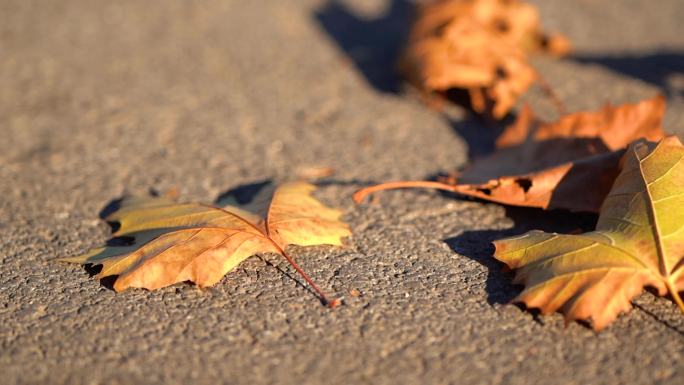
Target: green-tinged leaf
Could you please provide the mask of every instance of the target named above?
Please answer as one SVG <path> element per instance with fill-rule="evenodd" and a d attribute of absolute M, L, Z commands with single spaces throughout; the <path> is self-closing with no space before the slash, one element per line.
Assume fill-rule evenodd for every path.
<path fill-rule="evenodd" d="M 563 235 L 534 231 L 518 237 L 495 241 L 495 257 L 516 271 L 515 282 L 526 286 L 516 300 L 532 308 L 539 308 L 543 314 L 562 311 L 568 321 L 591 319 L 594 330 L 600 330 L 611 322 L 621 313 L 631 309 L 630 301 L 647 286 L 655 287 L 660 295 L 670 294 L 684 313 L 684 306 L 678 292 L 684 290 L 684 223 L 681 219 L 684 209 L 684 147 L 676 137 L 667 137 L 656 145 L 643 141 L 635 143 L 628 149 L 623 170 L 616 180 L 610 193 L 603 204 L 596 231 L 579 235 Z"/>

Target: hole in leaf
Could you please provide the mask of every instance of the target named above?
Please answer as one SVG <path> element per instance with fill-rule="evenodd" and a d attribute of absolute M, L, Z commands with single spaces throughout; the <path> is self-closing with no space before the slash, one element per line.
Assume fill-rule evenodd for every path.
<path fill-rule="evenodd" d="M 495 21 L 495 26 L 497 30 L 504 33 L 509 31 L 510 29 L 510 27 L 506 20 L 500 19 L 499 19 Z"/>
<path fill-rule="evenodd" d="M 516 183 L 523 189 L 526 194 L 532 186 L 532 182 L 530 179 L 524 178 L 519 178 L 521 179 L 516 179 Z"/>
<path fill-rule="evenodd" d="M 496 77 L 499 79 L 506 79 L 508 75 L 507 74 L 504 68 L 500 67 L 499 66 L 496 70 Z"/>

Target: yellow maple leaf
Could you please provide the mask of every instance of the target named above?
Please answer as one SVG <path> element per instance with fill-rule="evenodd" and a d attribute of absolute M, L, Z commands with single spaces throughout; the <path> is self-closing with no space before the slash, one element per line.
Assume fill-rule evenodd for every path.
<path fill-rule="evenodd" d="M 242 261 L 257 253 L 277 253 L 285 257 L 327 303 L 325 296 L 284 250 L 290 244 L 306 246 L 323 244 L 342 245 L 342 239 L 351 234 L 348 226 L 340 220 L 341 212 L 323 205 L 311 195 L 315 187 L 305 182 L 293 182 L 269 189 L 258 195 L 250 205 L 217 207 L 196 203 L 178 204 L 167 198 L 135 197 L 124 199 L 119 209 L 106 219 L 111 222 L 118 222 L 120 226 L 113 236 L 134 238 L 133 244 L 126 246 L 107 246 L 94 249 L 84 255 L 60 259 L 64 261 L 103 266 L 98 278 L 119 275 L 113 287 L 117 292 L 133 287 L 145 288 L 152 290 L 185 281 L 191 281 L 202 287 L 212 286 Z"/>

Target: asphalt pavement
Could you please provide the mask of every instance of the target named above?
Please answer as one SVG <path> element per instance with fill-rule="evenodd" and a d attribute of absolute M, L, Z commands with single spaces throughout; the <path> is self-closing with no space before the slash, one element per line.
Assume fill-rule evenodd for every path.
<path fill-rule="evenodd" d="M 379 194 L 375 200 L 355 206 L 350 193 L 367 184 L 398 179 L 422 179 L 463 167 L 469 156 L 485 153 L 501 124 L 476 118 L 457 105 L 440 112 L 425 107 L 391 70 L 410 21 L 410 4 L 403 1 L 179 1 L 0 0 L 0 384 L 577 384 L 682 384 L 684 380 L 684 317 L 672 301 L 646 292 L 634 301 L 635 309 L 598 334 L 582 323 L 565 324 L 561 315 L 542 316 L 506 303 L 520 291 L 492 257 L 491 240 L 537 228 L 559 232 L 591 228 L 594 216 L 512 208 L 430 191 L 398 191 Z M 211 202 L 230 190 L 249 196 L 249 186 L 265 181 L 286 181 L 313 166 L 333 167 L 336 173 L 320 181 L 316 196 L 327 204 L 342 208 L 355 234 L 346 247 L 292 247 L 292 254 L 321 286 L 345 301 L 334 311 L 320 305 L 284 260 L 273 255 L 250 258 L 209 290 L 182 283 L 156 291 L 132 290 L 118 294 L 91 277 L 84 267 L 54 263 L 53 258 L 81 253 L 108 240 L 111 228 L 97 214 L 122 194 L 177 191 L 181 200 Z M 574 56 L 564 59 L 534 58 L 534 64 L 571 111 L 600 108 L 603 103 L 633 102 L 663 92 L 668 101 L 665 130 L 684 135 L 684 2 L 678 0 L 643 1 L 537 0 L 546 29 L 566 33 L 577 47 Z M 536 86 L 522 99 L 550 120 L 556 116 L 552 104 Z"/>

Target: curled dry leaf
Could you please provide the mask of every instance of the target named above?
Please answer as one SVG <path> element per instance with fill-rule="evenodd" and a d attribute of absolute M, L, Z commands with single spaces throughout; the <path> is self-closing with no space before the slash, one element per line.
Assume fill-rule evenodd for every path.
<path fill-rule="evenodd" d="M 342 245 L 342 238 L 351 235 L 348 226 L 340 220 L 341 212 L 325 206 L 311 196 L 315 186 L 302 182 L 282 184 L 277 188 L 266 188 L 249 205 L 217 207 L 196 203 L 178 204 L 167 198 L 135 197 L 124 199 L 120 209 L 106 219 L 111 222 L 117 222 L 121 225 L 113 235 L 117 237 L 132 238 L 132 244 L 125 246 L 107 246 L 94 249 L 84 255 L 61 259 L 69 262 L 102 265 L 98 278 L 117 275 L 114 290 L 121 291 L 134 287 L 156 289 L 184 281 L 191 281 L 202 287 L 212 286 L 242 261 L 257 253 L 275 253 L 283 255 L 324 300 L 330 304 L 322 292 L 297 265 L 285 251 L 286 246 L 293 244 L 303 246 L 324 244 Z"/>
<path fill-rule="evenodd" d="M 677 137 L 668 137 L 656 145 L 642 141 L 635 143 L 627 150 L 624 167 L 602 206 L 596 230 L 579 235 L 566 235 L 533 231 L 521 236 L 495 241 L 495 257 L 516 271 L 515 282 L 526 286 L 515 301 L 524 302 L 528 308 L 540 308 L 543 315 L 559 310 L 565 314 L 566 321 L 591 319 L 594 330 L 601 330 L 621 313 L 631 309 L 630 301 L 647 286 L 654 287 L 661 296 L 669 293 L 684 313 L 684 304 L 678 293 L 684 290 L 684 224 L 681 220 L 681 210 L 684 205 L 684 147 Z"/>
<path fill-rule="evenodd" d="M 661 94 L 651 99 L 647 99 L 635 104 L 626 104 L 615 107 L 608 104 L 598 111 L 584 111 L 562 116 L 557 122 L 547 123 L 537 119 L 532 110 L 526 105 L 515 123 L 508 127 L 498 138 L 496 144 L 496 148 L 504 148 L 523 144 L 527 141 L 540 142 L 547 140 L 563 138 L 581 138 L 600 139 L 601 145 L 612 151 L 622 148 L 637 138 L 642 137 L 649 139 L 656 138 L 662 138 L 663 133 L 661 126 L 666 104 L 665 99 Z"/>
<path fill-rule="evenodd" d="M 505 130 L 497 142 L 498 150 L 489 156 L 476 160 L 457 177 L 460 193 L 506 204 L 552 209 L 559 208 L 575 211 L 598 211 L 620 169 L 620 161 L 624 148 L 637 139 L 644 138 L 651 141 L 656 141 L 664 137 L 662 122 L 665 110 L 665 100 L 661 95 L 635 104 L 627 104 L 615 107 L 608 105 L 601 110 L 593 112 L 580 112 L 567 115 L 552 123 L 545 123 L 536 119 L 529 108 L 525 108 L 517 122 Z"/>
<path fill-rule="evenodd" d="M 502 118 L 535 80 L 537 75 L 527 60 L 527 53 L 534 51 L 543 51 L 559 56 L 570 52 L 570 45 L 567 39 L 559 35 L 548 36 L 542 33 L 539 26 L 539 14 L 535 6 L 516 0 L 438 0 L 417 5 L 417 16 L 412 28 L 407 49 L 400 63 L 400 67 L 410 81 L 427 94 L 455 89 L 468 89 L 473 109 L 481 113 L 489 111 L 496 118 Z"/>
<path fill-rule="evenodd" d="M 498 150 L 489 156 L 477 159 L 448 183 L 430 182 L 395 182 L 371 187 L 358 191 L 354 198 L 359 201 L 369 193 L 390 188 L 417 187 L 435 188 L 509 205 L 577 211 L 597 212 L 620 170 L 624 148 L 633 141 L 642 138 L 653 141 L 663 138 L 662 121 L 665 109 L 665 99 L 661 96 L 634 104 L 627 104 L 615 107 L 607 106 L 597 112 L 582 112 L 570 114 L 553 123 L 545 123 L 536 119 L 528 108 L 524 109 L 515 123 L 505 130 L 497 142 Z"/>

